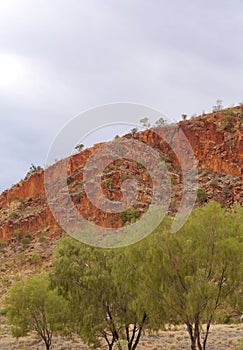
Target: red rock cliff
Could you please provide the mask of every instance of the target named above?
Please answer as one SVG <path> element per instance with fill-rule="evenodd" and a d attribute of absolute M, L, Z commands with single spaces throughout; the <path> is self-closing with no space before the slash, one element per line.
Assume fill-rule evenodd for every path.
<path fill-rule="evenodd" d="M 179 128 L 184 132 L 191 145 L 198 162 L 199 171 L 210 171 L 219 176 L 222 174 L 236 178 L 235 186 L 231 188 L 232 196 L 231 204 L 235 201 L 243 202 L 242 193 L 243 159 L 243 112 L 241 107 L 235 107 L 235 108 L 217 112 L 209 115 L 205 115 L 178 123 Z M 44 186 L 44 174 L 42 170 L 33 174 L 10 189 L 3 192 L 0 197 L 0 241 L 6 241 L 14 239 L 17 230 L 19 230 L 23 236 L 28 232 L 32 234 L 40 234 L 44 232 L 50 236 L 53 235 L 57 236 L 61 235 L 62 231 L 54 219 L 46 201 Z M 93 152 L 100 145 L 97 145 L 71 157 L 68 170 L 70 185 L 72 191 L 72 195 L 79 208 L 87 218 L 90 215 L 97 220 L 109 226 L 110 222 L 105 214 L 91 206 L 89 202 L 83 193 L 82 182 L 82 170 L 87 160 Z M 151 130 L 146 130 L 135 135 L 135 139 L 142 141 L 160 150 L 164 156 L 171 157 L 171 162 L 174 166 L 178 165 L 178 160 L 173 155 L 173 151 L 166 145 L 163 150 L 161 139 Z M 143 177 L 142 170 L 125 163 L 120 165 L 128 171 L 134 172 Z M 112 171 L 113 181 L 118 185 L 120 181 L 120 177 L 119 172 Z M 172 174 L 175 178 L 179 187 L 179 177 L 172 165 Z M 52 165 L 52 171 L 58 173 L 58 164 Z M 104 189 L 107 196 L 111 195 L 108 190 Z M 146 202 L 146 195 L 144 192 L 143 197 Z M 211 197 L 217 199 L 212 192 Z M 115 218 L 119 221 L 119 215 Z M 118 193 L 115 197 L 120 197 Z M 132 137 L 127 134 L 126 137 Z M 217 189 L 223 188 L 222 186 Z"/>

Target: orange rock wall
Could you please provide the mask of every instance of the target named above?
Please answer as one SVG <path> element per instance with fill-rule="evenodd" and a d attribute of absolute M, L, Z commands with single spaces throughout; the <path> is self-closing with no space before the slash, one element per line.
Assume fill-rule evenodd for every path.
<path fill-rule="evenodd" d="M 230 124 L 225 123 L 224 112 L 219 113 L 195 118 L 194 120 L 182 121 L 178 123 L 179 126 L 189 140 L 201 170 L 209 170 L 218 173 L 223 173 L 243 178 L 243 130 L 242 119 L 240 115 Z M 13 233 L 16 229 L 21 229 L 21 233 L 28 232 L 40 232 L 45 229 L 51 234 L 61 235 L 61 230 L 56 223 L 46 203 L 44 187 L 44 171 L 39 171 L 11 188 L 3 192 L 0 196 L 0 241 L 7 241 L 12 239 Z M 95 144 L 94 148 L 85 150 L 78 154 L 71 157 L 68 169 L 68 174 L 73 174 L 77 168 L 84 165 L 95 148 L 100 146 Z M 136 138 L 156 147 L 159 146 L 159 142 L 158 135 L 149 130 L 136 134 Z M 10 217 L 14 206 L 20 206 L 20 201 L 23 201 L 22 205 L 28 212 L 28 208 L 32 208 L 33 213 L 22 217 L 21 215 L 17 218 Z M 51 169 L 58 175 L 58 164 L 54 164 Z M 240 112 L 236 107 L 235 111 L 236 115 Z M 85 208 L 89 207 L 89 202 Z"/>

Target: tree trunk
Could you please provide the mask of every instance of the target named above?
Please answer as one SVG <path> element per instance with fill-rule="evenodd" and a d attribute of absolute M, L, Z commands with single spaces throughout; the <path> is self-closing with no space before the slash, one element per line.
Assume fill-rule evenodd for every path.
<path fill-rule="evenodd" d="M 188 333 L 190 337 L 191 345 L 191 350 L 196 350 L 196 340 L 193 334 L 193 329 L 192 325 L 188 319 L 187 319 L 185 323 L 186 323 Z"/>
<path fill-rule="evenodd" d="M 51 348 L 51 344 L 52 340 L 51 337 L 43 337 L 43 339 L 45 343 L 46 350 L 49 350 Z"/>
<path fill-rule="evenodd" d="M 211 325 L 210 320 L 207 325 L 206 332 L 203 342 L 203 350 L 206 350 L 206 345 L 209 333 L 210 325 Z"/>
<path fill-rule="evenodd" d="M 191 339 L 191 350 L 197 350 L 196 347 L 196 340 L 194 337 L 192 341 Z"/>
<path fill-rule="evenodd" d="M 49 350 L 51 345 L 52 344 L 50 344 L 47 342 L 45 342 L 46 350 Z"/>
<path fill-rule="evenodd" d="M 202 350 L 202 348 L 200 340 L 200 334 L 199 327 L 199 323 L 198 321 L 195 325 L 195 332 L 194 337 L 196 338 L 197 344 L 199 350 Z"/>
<path fill-rule="evenodd" d="M 134 344 L 131 349 L 134 350 L 137 348 L 138 343 L 139 343 L 142 332 L 145 322 L 147 318 L 147 314 L 144 312 L 140 327 L 139 326 L 139 330 L 137 336 L 137 337 Z"/>
<path fill-rule="evenodd" d="M 200 333 L 198 333 L 197 340 L 198 348 L 199 350 L 203 350 L 203 348 L 201 344 L 200 337 Z"/>
<path fill-rule="evenodd" d="M 191 350 L 203 350 L 200 340 L 199 322 L 195 322 L 194 328 L 193 330 L 192 324 L 188 321 L 186 322 L 187 328 L 187 330 L 189 334 L 191 342 Z"/>

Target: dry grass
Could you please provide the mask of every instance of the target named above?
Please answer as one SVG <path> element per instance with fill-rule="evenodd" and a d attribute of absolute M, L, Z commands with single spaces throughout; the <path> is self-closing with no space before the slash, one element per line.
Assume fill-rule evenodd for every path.
<path fill-rule="evenodd" d="M 190 350 L 190 345 L 188 336 L 184 326 L 180 326 L 166 331 L 161 331 L 157 334 L 151 335 L 144 335 L 141 340 L 137 349 L 138 350 Z M 207 350 L 243 350 L 243 324 L 232 324 L 230 325 L 213 325 L 210 332 Z M 11 337 L 9 328 L 4 317 L 1 317 L 0 332 L 0 350 L 44 350 L 43 343 L 34 337 L 35 336 L 24 337 L 17 340 Z M 53 350 L 88 350 L 88 347 L 82 344 L 78 338 L 70 340 L 57 337 L 53 339 Z"/>
<path fill-rule="evenodd" d="M 188 336 L 184 326 L 180 326 L 172 330 L 160 331 L 158 335 L 150 337 L 148 336 L 144 336 L 142 341 L 138 350 L 173 350 L 190 350 L 190 344 Z M 208 340 L 208 350 L 243 350 L 243 346 L 235 347 L 242 342 L 243 336 L 243 326 L 239 324 L 234 324 L 230 325 L 212 325 L 210 333 Z"/>

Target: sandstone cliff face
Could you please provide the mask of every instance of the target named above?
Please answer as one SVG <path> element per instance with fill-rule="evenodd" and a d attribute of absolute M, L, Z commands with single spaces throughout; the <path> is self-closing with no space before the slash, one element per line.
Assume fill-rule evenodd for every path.
<path fill-rule="evenodd" d="M 199 168 L 210 170 L 217 173 L 223 173 L 238 177 L 243 177 L 243 123 L 240 111 L 236 109 L 234 115 L 231 120 L 227 120 L 227 111 L 226 115 L 222 112 L 216 113 L 209 118 L 205 117 L 197 119 L 192 124 L 189 120 L 187 123 L 180 123 L 181 126 L 190 143 L 199 162 Z"/>
<path fill-rule="evenodd" d="M 179 122 L 178 126 L 184 133 L 188 139 L 198 162 L 199 176 L 199 186 L 205 188 L 209 199 L 214 199 L 226 205 L 232 205 L 236 202 L 243 204 L 243 190 L 242 186 L 243 168 L 243 110 L 239 107 Z M 62 234 L 62 230 L 56 222 L 47 204 L 44 186 L 44 174 L 42 170 L 33 174 L 10 189 L 3 192 L 0 197 L 0 241 L 14 241 L 18 235 L 23 237 L 28 233 L 29 237 L 39 235 L 44 232 L 50 237 L 58 237 Z M 119 214 L 114 214 L 112 220 L 108 214 L 94 207 L 85 194 L 83 183 L 83 169 L 90 156 L 101 145 L 97 145 L 71 157 L 68 168 L 68 184 L 73 201 L 82 215 L 104 226 L 110 227 L 115 225 L 119 227 L 123 224 Z M 139 209 L 143 210 L 145 203 L 149 205 L 151 197 L 151 183 L 147 192 L 143 186 L 143 182 L 149 184 L 150 179 L 144 168 L 128 160 L 122 161 L 110 165 L 104 176 L 102 184 L 104 194 L 110 199 L 116 200 L 121 197 L 120 187 L 123 180 L 137 176 L 139 183 Z M 136 134 L 133 138 L 153 147 L 159 151 L 161 156 L 169 166 L 169 174 L 172 179 L 172 201 L 170 211 L 175 211 L 183 189 L 181 184 L 180 163 L 170 147 L 152 130 L 146 130 Z M 58 164 L 54 164 L 51 171 L 55 172 L 58 179 Z M 130 138 L 131 134 L 124 137 Z"/>

